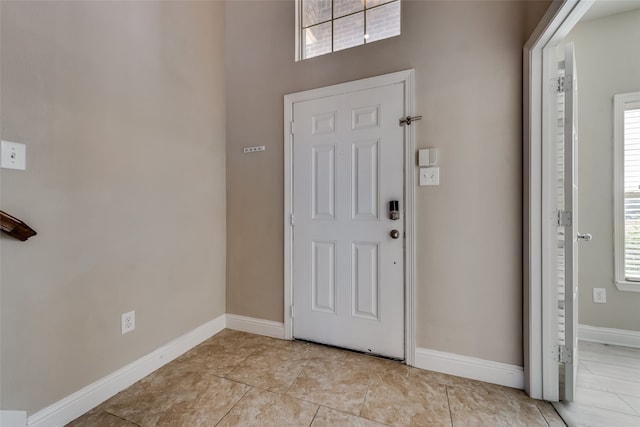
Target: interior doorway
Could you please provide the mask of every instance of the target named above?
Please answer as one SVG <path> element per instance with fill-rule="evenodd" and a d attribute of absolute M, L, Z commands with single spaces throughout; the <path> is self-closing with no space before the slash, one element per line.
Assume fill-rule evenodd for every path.
<path fill-rule="evenodd" d="M 530 171 L 527 189 L 531 204 L 526 216 L 530 232 L 528 279 L 529 283 L 528 306 L 531 311 L 527 317 L 529 336 L 528 390 L 532 396 L 554 401 L 565 400 L 558 408 L 570 425 L 639 425 L 640 371 L 632 362 L 640 336 L 633 328 L 633 320 L 625 324 L 621 315 L 606 327 L 605 305 L 600 302 L 604 294 L 611 297 L 611 306 L 618 297 L 630 302 L 638 293 L 624 292 L 614 277 L 613 235 L 614 229 L 613 212 L 613 126 L 609 124 L 604 135 L 599 135 L 598 119 L 613 117 L 613 99 L 616 94 L 639 90 L 640 78 L 636 71 L 629 86 L 621 75 L 611 74 L 623 68 L 634 69 L 632 58 L 638 49 L 623 50 L 625 44 L 608 39 L 614 30 L 627 31 L 623 37 L 633 39 L 635 33 L 631 29 L 640 28 L 640 2 L 567 1 L 547 16 L 546 25 L 541 27 L 527 47 L 525 59 L 530 67 L 529 105 L 530 111 L 527 115 L 528 158 Z M 558 298 L 558 242 L 553 233 L 560 227 L 558 214 L 561 210 L 554 201 L 554 168 L 552 127 L 559 124 L 553 118 L 550 96 L 555 77 L 550 66 L 553 56 L 570 43 L 574 43 L 580 75 L 577 86 L 582 102 L 578 107 L 581 124 L 578 128 L 578 167 L 580 186 L 578 209 L 572 212 L 583 228 L 593 234 L 593 243 L 581 246 L 577 260 L 581 266 L 577 275 L 580 291 L 574 308 L 582 314 L 574 320 L 559 315 L 568 302 Z M 566 330 L 573 331 L 580 341 L 575 353 L 563 356 L 558 340 Z M 603 83 L 612 83 L 615 88 L 605 95 L 606 99 L 598 115 L 589 115 L 589 109 L 599 104 L 598 100 L 584 96 L 596 92 L 604 92 Z M 560 386 L 561 379 L 566 377 L 561 368 L 563 357 L 566 366 L 577 367 L 576 375 L 568 386 L 576 389 L 574 393 L 565 394 Z M 593 44 L 604 44 L 605 54 L 594 55 L 591 43 L 585 44 L 587 28 L 606 32 L 597 36 Z M 596 80 L 590 79 L 589 61 L 606 65 L 608 72 L 599 71 Z M 620 60 L 612 60 L 609 56 L 618 49 L 624 52 Z M 590 143 L 600 151 L 598 155 L 587 154 Z M 598 185 L 609 193 L 588 194 Z M 595 169 L 602 173 L 595 178 L 586 176 Z M 597 253 L 599 246 L 608 247 L 608 253 Z M 576 230 L 567 234 L 566 238 L 578 238 Z M 624 30 L 625 21 L 637 20 Z M 623 307 L 614 310 L 618 316 L 623 312 Z M 593 137 L 597 140 L 597 145 L 588 140 Z M 589 164 L 589 156 L 595 159 Z"/>

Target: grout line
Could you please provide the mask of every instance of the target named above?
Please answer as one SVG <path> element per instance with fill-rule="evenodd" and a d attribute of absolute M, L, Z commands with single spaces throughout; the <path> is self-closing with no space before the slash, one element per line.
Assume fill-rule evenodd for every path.
<path fill-rule="evenodd" d="M 625 399 L 625 397 L 636 399 L 640 399 L 639 398 L 634 396 L 615 392 L 617 393 L 613 393 L 619 398 L 629 407 L 640 417 L 640 410 L 636 409 L 636 407 L 635 406 L 631 406 Z"/>
<path fill-rule="evenodd" d="M 393 427 L 391 424 L 387 424 L 386 422 L 378 421 L 380 420 L 376 420 L 369 418 L 360 416 L 362 417 L 358 417 L 365 420 L 366 420 L 374 422 L 384 426 Z M 354 414 L 349 414 L 352 415 Z M 340 412 L 342 412 L 341 410 Z"/>
<path fill-rule="evenodd" d="M 366 391 L 362 402 L 360 406 L 360 408 L 358 412 L 358 416 L 361 417 L 362 411 L 367 400 L 369 393 L 373 380 L 373 366 L 369 369 L 368 378 L 369 378 Z"/>
<path fill-rule="evenodd" d="M 113 413 L 106 410 L 101 411 L 104 412 L 108 414 L 124 421 L 128 423 L 136 426 L 141 427 L 141 425 L 133 421 L 131 421 L 123 417 Z"/>
<path fill-rule="evenodd" d="M 534 404 L 534 405 L 537 409 L 540 414 L 540 415 L 544 421 L 547 425 L 548 427 L 552 427 L 551 426 L 549 422 L 542 411 L 538 405 L 539 404 Z"/>
<path fill-rule="evenodd" d="M 348 416 L 356 417 L 361 419 L 366 420 L 382 425 L 392 427 L 391 425 L 384 422 L 368 418 L 362 416 L 358 416 L 351 413 L 347 412 L 324 405 L 319 405 L 325 407 L 333 411 L 335 411 L 344 414 Z"/>
<path fill-rule="evenodd" d="M 309 423 L 309 427 L 312 425 L 319 411 L 320 407 L 320 405 L 317 406 L 319 407 L 317 407 L 313 417 L 312 418 L 311 422 Z"/>
<path fill-rule="evenodd" d="M 451 406 L 449 394 L 449 387 L 451 386 L 445 385 L 445 389 L 447 398 L 447 404 L 450 417 L 451 425 L 453 427 L 454 425 L 451 408 Z"/>
<path fill-rule="evenodd" d="M 305 367 L 305 364 L 303 364 L 298 373 L 294 379 L 291 383 L 286 389 L 283 393 L 283 395 L 288 396 L 288 393 L 297 380 L 300 376 Z"/>
<path fill-rule="evenodd" d="M 219 421 L 215 424 L 216 426 L 222 422 L 226 417 L 235 407 L 248 393 L 250 391 L 254 388 L 253 387 L 249 387 L 249 389 L 233 404 L 225 414 L 221 417 Z"/>

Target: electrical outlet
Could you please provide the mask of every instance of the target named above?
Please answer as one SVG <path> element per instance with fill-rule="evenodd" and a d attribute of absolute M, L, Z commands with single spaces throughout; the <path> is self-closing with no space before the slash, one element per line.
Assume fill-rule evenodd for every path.
<path fill-rule="evenodd" d="M 602 303 L 602 304 L 606 303 L 606 289 L 604 288 L 593 288 L 593 302 L 596 303 Z"/>
<path fill-rule="evenodd" d="M 135 311 L 130 311 L 130 312 L 122 314 L 121 323 L 121 333 L 124 334 L 133 331 L 135 328 Z"/>

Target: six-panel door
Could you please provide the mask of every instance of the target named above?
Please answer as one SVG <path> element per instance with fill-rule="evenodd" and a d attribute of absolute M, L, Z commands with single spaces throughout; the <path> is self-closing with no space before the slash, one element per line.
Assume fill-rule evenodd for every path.
<path fill-rule="evenodd" d="M 404 359 L 404 236 L 403 216 L 398 220 L 390 220 L 388 206 L 390 201 L 397 200 L 402 214 L 403 198 L 403 154 L 404 132 L 398 121 L 404 112 L 403 84 L 395 84 L 356 92 L 295 103 L 293 112 L 294 122 L 293 151 L 293 212 L 295 224 L 293 230 L 293 297 L 294 303 L 293 334 L 297 338 L 398 358 Z M 400 238 L 395 239 L 389 234 L 396 229 Z"/>

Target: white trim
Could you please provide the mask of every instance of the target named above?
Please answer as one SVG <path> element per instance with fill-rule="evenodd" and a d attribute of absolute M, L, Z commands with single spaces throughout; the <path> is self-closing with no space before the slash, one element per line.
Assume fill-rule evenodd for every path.
<path fill-rule="evenodd" d="M 636 348 L 640 348 L 640 332 L 636 331 L 610 328 L 598 327 L 586 325 L 578 325 L 578 336 L 579 340 L 613 345 Z"/>
<path fill-rule="evenodd" d="M 405 196 L 405 204 L 406 208 L 405 217 L 405 268 L 404 272 L 405 276 L 405 363 L 410 366 L 414 366 L 416 354 L 415 311 L 415 255 L 416 251 L 415 226 L 415 193 L 416 189 L 415 134 L 415 126 L 405 126 Z M 404 78 L 405 86 L 405 110 L 407 114 L 413 116 L 415 112 L 415 74 L 414 70 L 409 70 Z"/>
<path fill-rule="evenodd" d="M 618 281 L 614 281 L 615 284 L 617 289 L 621 291 L 640 292 L 640 282 Z"/>
<path fill-rule="evenodd" d="M 294 42 L 295 47 L 294 60 L 297 62 L 302 60 L 302 54 L 301 45 L 302 41 L 300 35 L 301 37 L 301 18 L 300 1 L 295 0 L 295 26 L 294 33 L 295 31 Z"/>
<path fill-rule="evenodd" d="M 415 71 L 412 69 L 336 85 L 285 95 L 284 100 L 284 240 L 284 339 L 293 339 L 293 325 L 291 315 L 291 308 L 293 304 L 293 261 L 293 236 L 290 218 L 292 212 L 293 192 L 292 184 L 293 168 L 291 123 L 293 116 L 293 104 L 298 102 L 400 83 L 404 85 L 405 112 L 409 115 L 415 115 Z M 405 192 L 405 272 L 405 362 L 412 367 L 415 363 L 415 258 L 415 176 L 416 172 L 415 161 L 415 134 L 413 126 L 405 126 L 404 180 Z"/>
<path fill-rule="evenodd" d="M 627 281 L 625 271 L 625 231 L 624 208 L 624 148 L 625 144 L 624 137 L 624 122 L 625 104 L 640 101 L 640 92 L 627 93 L 614 95 L 614 113 L 613 117 L 614 121 L 614 168 L 613 172 L 614 178 L 613 188 L 614 202 L 614 282 L 618 290 L 625 291 L 640 292 L 640 283 Z"/>
<path fill-rule="evenodd" d="M 243 316 L 240 315 L 226 314 L 226 328 L 266 336 L 281 339 L 285 339 L 285 328 L 284 323 Z"/>
<path fill-rule="evenodd" d="M 553 146 L 548 144 L 549 128 L 549 107 L 546 102 L 551 93 L 551 69 L 553 65 L 552 54 L 555 47 L 569 32 L 595 0 L 566 0 L 558 7 L 553 3 L 524 48 L 525 86 L 524 149 L 527 163 L 523 167 L 529 174 L 525 178 L 525 192 L 527 196 L 525 222 L 528 247 L 523 249 L 527 257 L 525 261 L 525 291 L 527 306 L 524 310 L 526 330 L 525 356 L 527 393 L 534 398 L 555 401 L 559 398 L 558 364 L 554 359 L 557 350 L 554 346 L 557 336 L 557 318 L 554 314 L 557 306 L 557 289 L 555 279 L 554 241 L 551 234 L 555 229 L 553 194 L 554 188 L 550 159 Z"/>
<path fill-rule="evenodd" d="M 181 336 L 167 344 L 76 392 L 28 417 L 28 427 L 40 427 L 64 425 L 85 413 L 114 395 L 161 367 L 165 365 L 225 328 L 225 314 L 214 319 Z"/>
<path fill-rule="evenodd" d="M 27 418 L 26 411 L 6 410 L 0 410 L 0 426 L 5 427 L 27 427 Z"/>
<path fill-rule="evenodd" d="M 524 385 L 524 369 L 520 366 L 508 364 L 444 352 L 422 348 L 416 348 L 416 362 L 415 366 L 419 368 L 472 379 L 519 389 L 523 389 Z"/>

